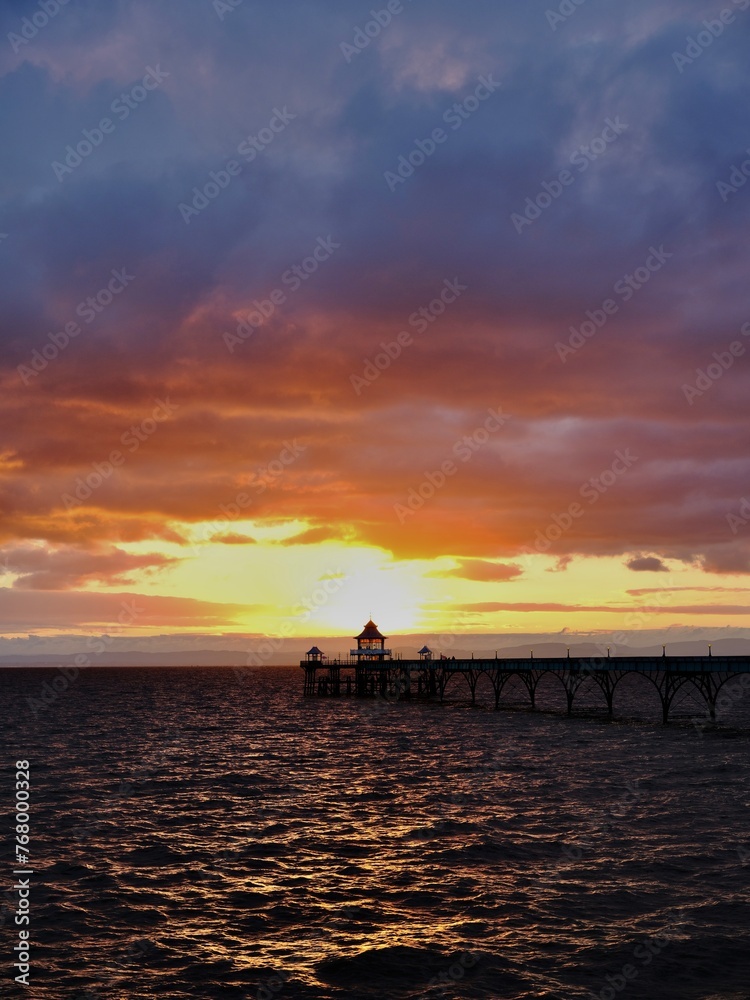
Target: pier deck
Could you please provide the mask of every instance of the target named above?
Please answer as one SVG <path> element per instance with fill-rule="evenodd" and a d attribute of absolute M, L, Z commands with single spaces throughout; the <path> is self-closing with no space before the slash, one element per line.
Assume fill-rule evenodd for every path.
<path fill-rule="evenodd" d="M 568 714 L 572 714 L 576 694 L 584 682 L 590 679 L 602 692 L 610 718 L 614 713 L 614 697 L 617 686 L 625 676 L 635 673 L 648 678 L 654 685 L 660 698 L 663 723 L 667 722 L 676 694 L 689 684 L 705 700 L 708 720 L 715 721 L 717 702 L 723 687 L 735 678 L 743 694 L 750 691 L 750 656 L 651 656 L 530 658 L 434 659 L 386 659 L 371 661 L 357 657 L 300 662 L 300 668 L 305 672 L 304 693 L 309 696 L 332 696 L 377 697 L 401 700 L 415 698 L 444 701 L 448 684 L 461 677 L 467 685 L 472 704 L 476 704 L 477 684 L 483 675 L 491 681 L 496 709 L 500 709 L 503 690 L 512 677 L 519 678 L 528 692 L 531 709 L 536 708 L 536 689 L 543 676 L 552 675 L 559 679 L 565 691 Z"/>

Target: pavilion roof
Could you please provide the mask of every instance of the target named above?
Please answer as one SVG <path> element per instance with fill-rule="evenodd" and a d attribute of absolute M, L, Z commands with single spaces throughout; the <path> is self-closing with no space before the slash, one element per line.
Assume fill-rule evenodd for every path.
<path fill-rule="evenodd" d="M 371 620 L 369 620 L 360 634 L 355 639 L 383 639 L 388 638 L 381 634 L 376 624 Z"/>

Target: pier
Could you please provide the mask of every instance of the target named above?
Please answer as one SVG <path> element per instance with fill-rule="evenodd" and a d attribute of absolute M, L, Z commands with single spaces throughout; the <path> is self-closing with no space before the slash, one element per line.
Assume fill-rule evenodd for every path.
<path fill-rule="evenodd" d="M 712 656 L 686 656 L 674 655 L 642 656 L 534 658 L 533 653 L 527 658 L 435 659 L 427 646 L 420 651 L 418 660 L 393 658 L 375 624 L 369 621 L 350 656 L 329 659 L 315 646 L 299 664 L 304 673 L 304 694 L 308 696 L 373 698 L 377 697 L 395 700 L 423 699 L 444 702 L 448 689 L 463 690 L 474 706 L 477 700 L 477 686 L 482 676 L 487 677 L 493 689 L 495 710 L 502 708 L 502 693 L 511 679 L 518 678 L 528 695 L 530 709 L 535 710 L 537 688 L 542 678 L 549 675 L 556 678 L 564 690 L 568 714 L 573 715 L 576 694 L 589 678 L 600 692 L 609 718 L 614 717 L 614 700 L 618 685 L 627 676 L 637 674 L 647 678 L 657 691 L 662 711 L 662 720 L 666 725 L 676 696 L 688 686 L 705 702 L 707 719 L 715 722 L 717 703 L 724 686 L 736 679 L 743 694 L 750 692 L 750 656 Z"/>

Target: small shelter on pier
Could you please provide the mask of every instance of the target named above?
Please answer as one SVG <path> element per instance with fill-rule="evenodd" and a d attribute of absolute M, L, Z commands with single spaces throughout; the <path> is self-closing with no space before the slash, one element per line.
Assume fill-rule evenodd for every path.
<path fill-rule="evenodd" d="M 432 651 L 425 645 L 417 652 L 421 660 L 431 660 L 433 655 Z"/>
<path fill-rule="evenodd" d="M 305 653 L 307 662 L 316 662 L 321 663 L 325 658 L 323 653 L 317 646 L 313 646 L 306 654 Z"/>
<path fill-rule="evenodd" d="M 358 644 L 357 648 L 350 651 L 352 656 L 357 658 L 359 662 L 366 661 L 379 661 L 391 658 L 391 650 L 385 648 L 386 637 L 381 634 L 376 624 L 370 619 L 365 626 L 362 632 L 355 638 Z"/>

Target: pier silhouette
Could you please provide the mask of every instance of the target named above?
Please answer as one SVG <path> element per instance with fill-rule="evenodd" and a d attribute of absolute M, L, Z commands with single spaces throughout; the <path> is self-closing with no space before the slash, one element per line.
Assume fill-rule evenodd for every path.
<path fill-rule="evenodd" d="M 449 686 L 466 685 L 473 706 L 477 700 L 477 686 L 481 677 L 486 676 L 493 687 L 495 710 L 501 709 L 503 692 L 510 679 L 518 678 L 528 693 L 530 709 L 535 709 L 537 688 L 543 677 L 552 676 L 558 679 L 565 693 L 568 715 L 573 714 L 576 695 L 585 681 L 590 679 L 600 690 L 608 717 L 613 718 L 616 689 L 623 679 L 634 674 L 647 678 L 657 691 L 662 709 L 662 721 L 667 724 L 676 695 L 690 689 L 705 701 L 707 719 L 715 722 L 717 705 L 723 687 L 737 678 L 744 694 L 750 690 L 750 656 L 713 656 L 710 648 L 707 656 L 667 655 L 665 648 L 661 656 L 570 657 L 535 658 L 531 650 L 529 657 L 436 658 L 426 645 L 420 650 L 417 659 L 394 658 L 374 623 L 370 620 L 357 638 L 358 646 L 346 657 L 327 658 L 319 648 L 313 646 L 299 666 L 304 672 L 304 694 L 308 696 L 373 698 L 377 697 L 395 700 L 424 699 L 444 702 Z"/>

